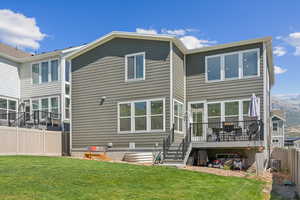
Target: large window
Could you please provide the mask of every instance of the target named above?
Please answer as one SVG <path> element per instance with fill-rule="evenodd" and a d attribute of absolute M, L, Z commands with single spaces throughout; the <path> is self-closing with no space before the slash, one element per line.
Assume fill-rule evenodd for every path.
<path fill-rule="evenodd" d="M 209 81 L 220 80 L 221 78 L 221 58 L 220 56 L 216 56 L 216 57 L 207 58 L 207 77 Z"/>
<path fill-rule="evenodd" d="M 208 121 L 210 125 L 214 127 L 218 126 L 220 121 L 221 121 L 221 103 L 210 103 L 207 105 L 208 115 Z"/>
<path fill-rule="evenodd" d="M 130 132 L 132 130 L 131 127 L 131 113 L 132 115 L 131 107 L 131 103 L 127 103 L 123 104 L 120 104 L 119 107 L 119 127 L 120 132 Z"/>
<path fill-rule="evenodd" d="M 159 100 L 155 101 L 151 101 L 151 114 L 150 112 L 151 118 L 151 130 L 163 130 L 164 128 L 164 105 L 162 100 Z"/>
<path fill-rule="evenodd" d="M 215 55 L 206 57 L 206 81 L 220 81 L 234 79 L 238 79 L 256 76 L 260 75 L 259 74 L 259 49 L 253 49 L 217 55 Z"/>
<path fill-rule="evenodd" d="M 183 130 L 183 104 L 175 100 L 174 101 L 174 122 L 175 128 L 174 126 L 175 131 L 180 132 L 184 131 Z"/>
<path fill-rule="evenodd" d="M 141 80 L 145 79 L 145 53 L 135 53 L 137 54 L 133 54 L 127 55 L 125 56 L 126 74 L 126 80 Z"/>
<path fill-rule="evenodd" d="M 244 52 L 242 56 L 243 56 L 243 75 L 244 77 L 251 76 L 256 76 L 258 73 L 258 51 L 251 51 L 247 52 Z"/>
<path fill-rule="evenodd" d="M 70 81 L 70 61 L 66 61 L 65 64 L 65 81 L 68 82 Z"/>
<path fill-rule="evenodd" d="M 57 81 L 58 79 L 58 60 L 52 60 L 51 63 L 51 81 Z"/>
<path fill-rule="evenodd" d="M 147 130 L 147 115 L 146 102 L 136 102 L 135 101 L 134 106 L 135 111 L 134 109 L 135 126 L 135 130 L 138 131 L 142 131 Z"/>
<path fill-rule="evenodd" d="M 41 82 L 44 83 L 48 82 L 49 78 L 49 71 L 48 62 L 42 62 L 41 65 Z"/>
<path fill-rule="evenodd" d="M 225 121 L 239 121 L 239 101 L 234 101 L 232 102 L 225 102 Z"/>
<path fill-rule="evenodd" d="M 59 63 L 57 59 L 56 60 L 44 61 L 37 63 L 32 64 L 32 83 L 35 84 L 47 83 L 53 81 L 58 81 L 59 79 Z"/>
<path fill-rule="evenodd" d="M 118 118 L 119 122 L 119 132 L 143 132 L 160 131 L 164 131 L 164 100 L 160 99 L 156 100 L 148 100 L 138 101 L 119 103 L 119 114 Z"/>
<path fill-rule="evenodd" d="M 32 67 L 32 83 L 34 84 L 38 84 L 39 82 L 39 64 L 33 64 Z"/>
<path fill-rule="evenodd" d="M 226 55 L 225 55 L 224 59 L 225 75 L 225 79 L 238 78 L 239 76 L 239 54 L 235 53 L 236 54 Z"/>
<path fill-rule="evenodd" d="M 50 117 L 49 113 L 53 113 L 52 118 L 58 118 L 59 110 L 59 97 L 47 97 L 43 98 L 37 99 L 32 99 L 31 102 L 32 113 L 36 113 L 35 114 L 40 116 L 40 118 L 45 119 L 47 116 Z M 41 111 L 41 113 L 38 113 L 34 111 Z"/>
<path fill-rule="evenodd" d="M 3 119 L 7 120 L 9 115 L 9 119 L 12 120 L 16 119 L 17 107 L 17 101 L 9 99 L 4 98 L 0 98 L 0 120 Z"/>

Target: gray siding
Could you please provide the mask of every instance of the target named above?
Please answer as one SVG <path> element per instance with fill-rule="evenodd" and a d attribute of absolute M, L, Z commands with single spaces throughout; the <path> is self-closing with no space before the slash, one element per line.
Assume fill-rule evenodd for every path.
<path fill-rule="evenodd" d="M 174 98 L 182 102 L 184 102 L 184 56 L 180 50 L 174 45 L 173 46 L 173 84 Z"/>
<path fill-rule="evenodd" d="M 33 97 L 48 96 L 54 95 L 61 94 L 62 88 L 61 81 L 52 82 L 40 84 L 32 84 L 31 73 L 31 63 L 26 63 L 21 66 L 20 67 L 20 72 L 21 92 L 21 98 L 24 99 Z M 59 65 L 60 67 L 60 63 L 59 61 Z"/>
<path fill-rule="evenodd" d="M 112 142 L 114 148 L 128 148 L 130 142 L 136 142 L 136 148 L 142 148 L 153 147 L 156 142 L 162 143 L 162 138 L 169 130 L 169 117 L 170 75 L 170 55 L 169 42 L 115 38 L 107 43 L 95 48 L 72 60 L 72 144 L 73 150 L 79 149 L 91 145 L 105 146 L 108 142 Z M 166 133 L 141 133 L 117 134 L 117 128 L 118 121 L 117 106 L 118 102 L 145 99 L 150 99 L 152 98 L 165 98 L 166 112 Z M 146 72 L 144 81 L 129 82 L 125 82 L 125 55 L 139 52 L 146 52 Z M 104 104 L 100 106 L 99 101 L 102 96 L 107 96 Z"/>
<path fill-rule="evenodd" d="M 250 98 L 253 93 L 260 98 L 261 106 L 261 116 L 263 117 L 263 102 L 264 87 L 263 78 L 264 74 L 263 67 L 263 49 L 262 44 L 255 44 L 251 45 L 237 47 L 224 49 L 192 54 L 186 56 L 187 68 L 186 86 L 187 88 L 187 102 L 205 100 L 209 101 L 228 100 L 235 99 Z M 236 51 L 250 49 L 254 48 L 260 48 L 260 77 L 251 78 L 235 80 L 229 80 L 216 82 L 205 83 L 205 56 L 231 52 Z"/>

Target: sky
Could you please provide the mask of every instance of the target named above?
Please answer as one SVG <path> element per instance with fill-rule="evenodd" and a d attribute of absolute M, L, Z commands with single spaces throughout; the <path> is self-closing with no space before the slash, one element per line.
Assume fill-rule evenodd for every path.
<path fill-rule="evenodd" d="M 123 31 L 149 33 L 162 33 L 176 35 L 189 48 L 202 47 L 268 36 L 273 36 L 273 47 L 275 71 L 275 85 L 272 89 L 273 95 L 279 95 L 300 94 L 300 0 L 283 1 L 277 0 L 253 0 L 249 1 L 231 0 L 172 1 L 138 0 L 122 0 L 96 1 L 88 0 L 84 1 L 50 0 L 46 1 L 30 0 L 23 1 L 6 0 L 1 2 L 0 9 L 0 41 L 33 53 L 40 53 L 88 43 L 112 31 Z"/>

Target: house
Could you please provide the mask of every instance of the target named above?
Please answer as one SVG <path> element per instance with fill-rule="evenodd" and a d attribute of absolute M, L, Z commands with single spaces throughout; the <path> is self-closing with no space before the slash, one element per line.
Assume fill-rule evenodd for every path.
<path fill-rule="evenodd" d="M 285 124 L 286 120 L 285 119 L 285 115 L 284 111 L 280 110 L 272 110 L 271 114 L 272 116 L 271 121 L 272 119 L 272 131 L 271 135 L 272 139 L 271 138 L 272 146 L 275 147 L 284 147 L 285 135 Z"/>
<path fill-rule="evenodd" d="M 109 146 L 110 156 L 121 157 L 127 151 L 141 152 L 158 150 L 163 152 L 165 162 L 185 163 L 191 157 L 200 152 L 206 155 L 204 159 L 212 160 L 218 157 L 234 157 L 238 156 L 246 160 L 246 166 L 253 164 L 256 152 L 263 152 L 267 159 L 270 142 L 271 117 L 270 112 L 270 90 L 274 82 L 271 37 L 243 41 L 190 50 L 176 37 L 168 35 L 153 35 L 123 32 L 111 32 L 80 49 L 68 55 L 66 59 L 70 60 L 72 68 L 71 77 L 71 136 L 72 155 L 79 155 L 83 153 L 87 146 Z M 257 97 L 260 107 L 260 115 L 251 119 L 248 114 L 250 99 L 253 94 Z"/>
<path fill-rule="evenodd" d="M 70 72 L 70 67 L 68 63 L 65 59 L 66 55 L 82 47 L 76 47 L 45 53 L 33 55 L 27 53 L 23 51 L 4 44 L 0 44 L 0 117 L 0 125 L 19 126 L 31 128 L 42 123 L 47 124 L 50 118 L 52 125 L 56 123 L 56 129 L 69 129 L 70 103 L 70 82 L 69 78 Z"/>
<path fill-rule="evenodd" d="M 285 140 L 285 147 L 289 147 L 288 148 L 297 146 L 298 142 L 300 141 L 300 137 L 286 137 Z"/>
<path fill-rule="evenodd" d="M 295 141 L 294 142 L 294 146 L 296 149 L 300 149 L 300 139 Z"/>

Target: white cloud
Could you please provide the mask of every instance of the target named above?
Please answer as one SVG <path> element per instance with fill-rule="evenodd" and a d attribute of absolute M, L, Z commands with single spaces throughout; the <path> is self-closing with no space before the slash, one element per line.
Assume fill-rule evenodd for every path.
<path fill-rule="evenodd" d="M 197 29 L 173 29 L 175 30 L 167 29 L 161 29 L 161 33 L 166 34 L 168 34 L 178 36 L 183 36 L 189 34 L 187 33 L 195 32 L 199 32 L 199 30 Z"/>
<path fill-rule="evenodd" d="M 187 30 L 183 29 L 167 30 L 169 29 L 162 29 L 161 32 L 165 34 L 175 35 L 178 36 L 182 36 L 186 34 L 187 32 Z"/>
<path fill-rule="evenodd" d="M 282 74 L 288 71 L 286 70 L 288 69 L 281 68 L 280 66 L 276 66 L 275 64 L 274 69 L 275 74 Z"/>
<path fill-rule="evenodd" d="M 41 29 L 37 26 L 35 18 L 31 18 L 27 17 L 20 13 L 16 13 L 10 10 L 6 9 L 1 9 L 0 12 L 0 40 L 5 43 L 9 44 L 13 46 L 17 46 L 20 48 L 27 48 L 36 49 L 40 48 L 39 41 L 43 40 L 46 35 L 39 30 Z"/>
<path fill-rule="evenodd" d="M 176 36 L 181 40 L 188 49 L 200 48 L 209 46 L 216 43 L 216 41 L 205 40 L 197 38 L 196 36 L 190 35 L 190 33 L 195 32 L 199 32 L 199 30 L 197 29 L 176 29 L 172 30 L 168 29 L 162 29 L 159 31 L 158 31 L 154 29 L 150 29 L 136 28 L 136 32 L 138 33 L 147 34 L 160 34 L 160 33 L 164 34 L 168 34 Z"/>
<path fill-rule="evenodd" d="M 180 39 L 185 45 L 188 49 L 201 48 L 209 46 L 216 43 L 216 41 L 204 40 L 198 39 L 197 37 L 193 36 L 184 36 L 180 38 Z"/>
<path fill-rule="evenodd" d="M 300 32 L 293 32 L 295 33 L 290 33 L 288 36 L 288 37 L 283 38 L 283 40 L 293 47 L 295 48 L 295 50 L 294 55 L 296 56 L 300 56 Z"/>
<path fill-rule="evenodd" d="M 285 48 L 281 46 L 275 46 L 273 52 L 276 56 L 282 56 L 286 54 L 287 53 Z"/>
<path fill-rule="evenodd" d="M 138 33 L 145 34 L 158 34 L 158 32 L 154 29 L 148 29 L 136 28 L 136 32 Z"/>

